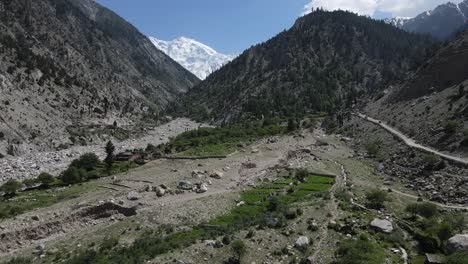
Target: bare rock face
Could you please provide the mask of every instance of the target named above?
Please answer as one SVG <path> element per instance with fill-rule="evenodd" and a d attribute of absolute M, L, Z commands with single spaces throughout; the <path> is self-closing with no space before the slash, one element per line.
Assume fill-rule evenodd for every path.
<path fill-rule="evenodd" d="M 69 139 L 71 125 L 84 124 L 103 124 L 112 125 L 115 119 L 120 124 L 131 124 L 146 116 L 155 115 L 170 102 L 198 82 L 197 78 L 152 45 L 150 40 L 131 25 L 114 13 L 92 0 L 44 0 L 40 1 L 20 0 L 0 1 L 0 93 L 0 111 L 3 115 L 0 119 L 0 131 L 5 142 L 14 142 L 14 146 L 22 147 L 20 143 L 42 144 L 49 146 L 62 139 Z M 6 154 L 6 150 L 0 140 L 0 151 Z"/>
<path fill-rule="evenodd" d="M 468 251 L 468 234 L 459 234 L 450 238 L 447 243 L 447 250 L 449 253 L 453 253 L 461 251 Z"/>

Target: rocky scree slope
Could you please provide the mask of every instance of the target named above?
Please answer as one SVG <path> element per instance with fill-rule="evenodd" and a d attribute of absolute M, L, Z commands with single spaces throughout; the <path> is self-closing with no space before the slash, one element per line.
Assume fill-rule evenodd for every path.
<path fill-rule="evenodd" d="M 186 94 L 176 111 L 201 119 L 210 119 L 230 121 L 251 116 L 289 116 L 293 114 L 301 115 L 309 111 L 331 111 L 338 106 L 351 103 L 359 94 L 376 92 L 389 83 L 404 77 L 410 69 L 419 63 L 426 55 L 425 48 L 432 43 L 432 39 L 402 31 L 381 21 L 374 20 L 343 11 L 328 12 L 324 11 L 316 11 L 297 20 L 292 28 L 279 34 L 275 37 L 246 51 L 236 59 L 213 74 Z"/>
<path fill-rule="evenodd" d="M 392 87 L 386 91 L 386 95 L 368 105 L 366 111 L 369 115 L 385 121 L 407 135 L 430 146 L 439 150 L 458 153 L 465 157 L 468 150 L 468 101 L 468 71 L 468 30 L 458 35 L 458 38 L 441 47 L 411 78 L 402 84 Z"/>
<path fill-rule="evenodd" d="M 131 124 L 143 116 L 153 115 L 178 96 L 200 81 L 197 78 L 162 52 L 156 49 L 150 40 L 116 14 L 91 0 L 13 0 L 0 2 L 0 98 L 0 145 L 4 148 L 6 144 L 27 142 L 47 146 L 53 146 L 68 139 L 65 129 L 69 124 L 112 124 L 114 120 L 118 120 L 119 124 Z M 0 148 L 0 153 L 4 153 L 5 149 Z"/>

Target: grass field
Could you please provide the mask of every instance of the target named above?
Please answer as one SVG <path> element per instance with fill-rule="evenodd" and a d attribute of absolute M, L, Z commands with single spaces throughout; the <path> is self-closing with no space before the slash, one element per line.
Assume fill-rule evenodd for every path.
<path fill-rule="evenodd" d="M 92 180 L 89 181 L 71 185 L 64 185 L 63 183 L 57 182 L 53 184 L 48 188 L 37 188 L 20 192 L 15 197 L 8 199 L 0 196 L 0 219 L 10 218 L 37 208 L 47 207 L 57 203 L 80 197 L 84 193 L 93 191 L 97 188 L 95 184 L 92 184 Z M 115 162 L 111 170 L 110 175 L 121 173 L 129 170 L 138 166 L 133 162 Z M 103 164 L 101 164 L 94 170 L 88 173 L 96 175 L 99 177 L 104 177 L 108 175 Z"/>

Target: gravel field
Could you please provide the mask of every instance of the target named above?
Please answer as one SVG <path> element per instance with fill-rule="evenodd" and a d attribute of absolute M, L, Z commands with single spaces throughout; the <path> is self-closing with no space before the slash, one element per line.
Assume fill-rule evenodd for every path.
<path fill-rule="evenodd" d="M 0 160 L 0 183 L 12 179 L 22 180 L 38 176 L 42 172 L 47 172 L 57 176 L 61 172 L 75 159 L 85 153 L 91 152 L 96 154 L 101 158 L 105 158 L 104 145 L 90 145 L 88 146 L 77 146 L 65 150 L 46 152 L 35 153 L 14 157 L 10 156 Z M 197 128 L 201 125 L 188 119 L 177 119 L 148 131 L 144 137 L 136 139 L 136 138 L 120 141 L 115 141 L 116 153 L 124 151 L 128 149 L 141 148 L 145 148 L 149 143 L 156 145 L 163 143 L 168 142 L 169 138 L 177 135 L 183 132 Z"/>

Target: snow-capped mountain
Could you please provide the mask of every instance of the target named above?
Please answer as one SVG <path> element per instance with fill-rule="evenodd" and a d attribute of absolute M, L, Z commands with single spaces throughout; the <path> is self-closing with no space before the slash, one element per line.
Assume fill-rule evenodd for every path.
<path fill-rule="evenodd" d="M 385 22 L 394 26 L 400 28 L 409 20 L 412 18 L 410 17 L 394 17 L 392 18 L 388 18 L 384 20 Z"/>
<path fill-rule="evenodd" d="M 217 70 L 227 63 L 234 59 L 238 55 L 226 55 L 218 52 L 206 45 L 190 38 L 182 37 L 169 41 L 160 40 L 151 36 L 150 39 L 155 46 L 175 60 L 202 80 L 206 79 L 211 73 Z"/>
<path fill-rule="evenodd" d="M 424 12 L 413 18 L 405 18 L 397 17 L 384 20 L 386 22 L 404 30 L 410 32 L 429 34 L 439 39 L 444 40 L 452 36 L 456 32 L 463 28 L 468 22 L 468 0 L 466 0 L 458 4 L 450 2 L 439 6 L 432 10 Z"/>

